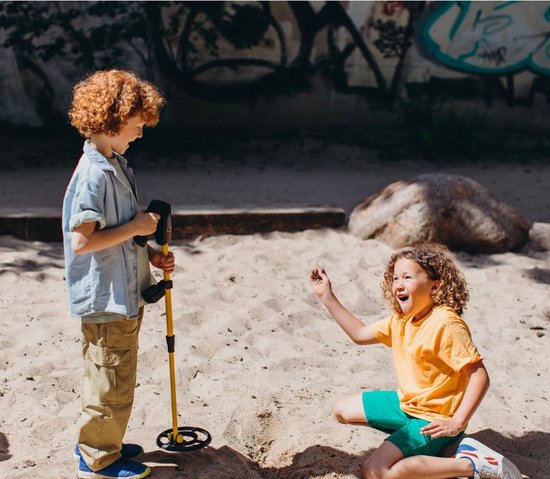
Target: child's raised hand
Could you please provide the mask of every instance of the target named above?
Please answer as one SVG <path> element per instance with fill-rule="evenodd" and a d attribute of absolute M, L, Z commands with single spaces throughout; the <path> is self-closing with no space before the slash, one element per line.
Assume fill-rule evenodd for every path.
<path fill-rule="evenodd" d="M 332 293 L 331 284 L 329 279 L 324 269 L 320 270 L 316 268 L 311 270 L 310 277 L 310 284 L 312 288 L 316 295 L 320 298 L 326 297 L 327 295 Z"/>

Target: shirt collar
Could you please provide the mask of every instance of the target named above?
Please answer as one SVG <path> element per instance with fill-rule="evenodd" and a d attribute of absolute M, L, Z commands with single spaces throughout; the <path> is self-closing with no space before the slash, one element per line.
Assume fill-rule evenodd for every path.
<path fill-rule="evenodd" d="M 83 150 L 90 160 L 97 164 L 101 168 L 105 170 L 113 170 L 114 168 L 112 164 L 98 151 L 94 147 L 88 138 L 84 143 Z M 115 158 L 125 167 L 127 167 L 127 160 L 121 155 L 113 151 Z"/>
<path fill-rule="evenodd" d="M 84 142 L 83 150 L 87 157 L 99 167 L 104 170 L 114 170 L 114 166 L 98 151 L 94 147 L 91 143 L 89 139 Z"/>
<path fill-rule="evenodd" d="M 113 153 L 114 155 L 123 166 L 127 167 L 127 160 L 121 155 L 116 152 L 113 151 Z"/>

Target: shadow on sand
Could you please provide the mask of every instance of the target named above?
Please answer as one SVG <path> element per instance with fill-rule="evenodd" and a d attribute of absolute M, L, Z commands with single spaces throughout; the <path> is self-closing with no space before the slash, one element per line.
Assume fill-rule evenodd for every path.
<path fill-rule="evenodd" d="M 254 461 L 228 446 L 224 446 L 218 449 L 208 448 L 201 451 L 188 453 L 169 453 L 162 451 L 147 453 L 140 457 L 141 461 L 154 465 L 154 474 L 157 479 L 173 479 L 177 478 L 196 479 L 218 478 L 247 479 L 270 479 L 281 478 L 294 479 L 320 477 L 329 474 L 336 474 L 343 477 L 360 477 L 361 468 L 366 456 L 371 454 L 373 450 L 369 450 L 359 455 L 354 455 L 326 446 L 315 445 L 307 448 L 303 451 L 296 454 L 287 466 L 273 467 L 261 465 L 261 461 Z"/>
<path fill-rule="evenodd" d="M 251 459 L 228 446 L 224 446 L 218 449 L 208 448 L 201 451 L 188 453 L 167 453 L 163 451 L 155 451 L 144 454 L 140 459 L 154 466 L 156 479 L 173 479 L 177 478 L 196 479 L 220 478 L 245 479 L 301 479 L 321 477 L 331 474 L 341 477 L 361 477 L 361 469 L 366 459 L 375 449 L 369 449 L 360 454 L 350 454 L 328 446 L 315 445 L 309 447 L 293 456 L 287 465 L 276 467 L 262 465 L 263 461 Z M 507 437 L 487 428 L 470 436 L 473 437 L 506 456 L 516 464 L 523 474 L 532 479 L 546 479 L 550 468 L 550 451 L 548 447 L 550 440 L 550 433 L 531 431 L 519 437 Z"/>
<path fill-rule="evenodd" d="M 0 462 L 6 461 L 12 457 L 9 453 L 9 443 L 7 438 L 5 434 L 1 432 L 0 433 Z"/>
<path fill-rule="evenodd" d="M 471 435 L 471 436 L 495 450 L 503 454 L 516 464 L 522 473 L 532 479 L 545 479 L 549 477 L 550 463 L 550 433 L 538 431 L 529 431 L 518 437 L 511 436 L 511 437 L 504 436 L 490 429 L 486 429 Z"/>

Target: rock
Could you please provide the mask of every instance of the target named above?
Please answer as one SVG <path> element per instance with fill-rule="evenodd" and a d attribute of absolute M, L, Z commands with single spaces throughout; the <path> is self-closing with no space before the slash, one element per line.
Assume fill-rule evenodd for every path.
<path fill-rule="evenodd" d="M 529 232 L 529 248 L 535 251 L 550 251 L 550 223 L 544 223 L 534 222 Z"/>
<path fill-rule="evenodd" d="M 529 224 L 517 212 L 507 205 L 494 199 L 486 189 L 476 182 L 464 176 L 443 174 L 424 174 L 410 180 L 392 183 L 380 192 L 367 198 L 352 211 L 348 224 L 350 232 L 363 239 L 377 238 L 396 248 L 402 247 L 424 241 L 436 241 L 444 244 L 451 249 L 465 251 L 472 253 L 499 253 L 518 250 L 527 242 L 529 235 Z"/>

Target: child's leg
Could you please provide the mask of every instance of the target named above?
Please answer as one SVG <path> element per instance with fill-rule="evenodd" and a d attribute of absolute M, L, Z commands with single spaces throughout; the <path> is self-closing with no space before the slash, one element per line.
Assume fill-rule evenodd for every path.
<path fill-rule="evenodd" d="M 467 459 L 446 458 L 424 455 L 416 455 L 405 458 L 402 450 L 390 441 L 385 441 L 367 460 L 363 473 L 364 479 L 419 479 L 442 479 L 458 477 L 472 477 L 474 472 L 471 461 Z M 333 409 L 336 419 L 341 423 L 367 426 L 372 419 L 371 426 L 388 431 L 402 427 L 401 432 L 397 433 L 399 437 L 404 438 L 404 444 L 410 447 L 409 435 L 419 435 L 418 430 L 426 421 L 416 424 L 417 420 L 406 416 L 399 408 L 399 403 L 395 392 L 381 391 L 354 394 L 338 400 Z M 418 442 L 420 446 L 425 443 L 423 439 Z M 365 407 L 370 415 L 368 420 Z"/>
<path fill-rule="evenodd" d="M 364 410 L 362 397 L 363 393 L 358 393 L 339 399 L 336 403 L 333 409 L 334 416 L 340 423 L 356 425 L 367 425 L 367 422 Z"/>
<path fill-rule="evenodd" d="M 122 441 L 132 409 L 135 387 L 138 350 L 138 334 L 141 323 L 141 318 L 136 320 L 119 320 L 106 323 L 82 323 L 82 330 L 85 373 L 79 429 L 79 449 L 84 460 L 92 470 L 99 470 L 108 466 L 120 457 Z"/>
<path fill-rule="evenodd" d="M 363 475 L 364 479 L 417 479 L 420 477 L 423 479 L 445 479 L 459 477 L 472 477 L 474 473 L 472 463 L 467 459 L 446 458 L 430 456 L 413 456 L 405 458 L 402 451 L 392 443 L 388 441 L 384 441 L 382 445 L 370 456 L 365 465 Z"/>

